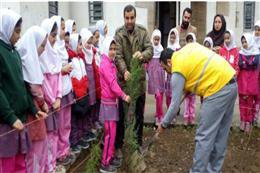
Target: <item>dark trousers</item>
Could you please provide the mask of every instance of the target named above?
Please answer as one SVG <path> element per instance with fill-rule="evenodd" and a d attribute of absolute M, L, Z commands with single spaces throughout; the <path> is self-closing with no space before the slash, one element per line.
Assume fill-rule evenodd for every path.
<path fill-rule="evenodd" d="M 135 115 L 136 121 L 134 130 L 135 130 L 137 138 L 137 141 L 140 146 L 142 146 L 143 129 L 144 117 L 144 111 L 146 95 L 144 94 L 140 96 L 139 96 L 136 102 L 135 111 Z M 119 120 L 117 123 L 117 127 L 115 145 L 116 149 L 122 148 L 123 144 L 125 129 L 125 116 L 126 112 L 124 110 L 124 101 L 121 99 L 119 99 L 118 108 L 119 106 Z"/>

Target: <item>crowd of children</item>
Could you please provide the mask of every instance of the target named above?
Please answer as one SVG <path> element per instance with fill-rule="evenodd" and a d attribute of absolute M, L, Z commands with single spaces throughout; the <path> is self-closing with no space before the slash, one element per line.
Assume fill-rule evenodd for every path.
<path fill-rule="evenodd" d="M 43 20 L 40 26 L 32 26 L 20 37 L 22 18 L 19 14 L 7 9 L 1 9 L 0 48 L 0 108 L 1 112 L 0 127 L 0 172 L 13 172 L 17 171 L 37 173 L 54 172 L 61 167 L 74 163 L 81 150 L 89 148 L 90 142 L 96 139 L 95 131 L 104 127 L 104 145 L 100 171 L 114 172 L 121 162 L 115 157 L 114 147 L 118 117 L 117 99 L 119 98 L 130 103 L 130 97 L 124 93 L 117 83 L 117 71 L 114 62 L 116 54 L 116 44 L 114 38 L 107 36 L 108 30 L 106 22 L 102 20 L 98 21 L 95 28 L 82 28 L 78 34 L 75 21 L 70 19 L 66 21 L 60 16 L 55 16 Z M 254 34 L 248 33 L 243 34 L 241 38 L 241 50 L 236 46 L 234 33 L 231 29 L 224 32 L 224 43 L 218 53 L 226 59 L 235 70 L 238 86 L 240 115 L 241 119 L 240 130 L 250 132 L 252 125 L 258 118 L 260 105 L 260 77 L 259 73 L 260 45 L 260 20 L 255 25 Z M 147 65 L 148 81 L 148 93 L 155 96 L 156 105 L 155 122 L 159 124 L 163 118 L 163 96 L 165 93 L 167 109 L 171 101 L 171 88 L 170 84 L 171 74 L 166 74 L 161 65 L 159 59 L 164 48 L 161 44 L 161 30 L 155 29 L 152 34 L 151 41 L 153 48 L 153 58 Z M 184 102 L 184 125 L 195 124 L 195 95 L 187 93 Z M 168 33 L 167 48 L 177 51 L 181 49 L 178 30 L 174 28 Z M 206 37 L 203 43 L 206 48 L 213 49 L 213 42 L 210 37 Z M 186 44 L 196 41 L 196 35 L 189 32 L 186 36 Z M 6 134 L 13 128 L 17 130 Z"/>

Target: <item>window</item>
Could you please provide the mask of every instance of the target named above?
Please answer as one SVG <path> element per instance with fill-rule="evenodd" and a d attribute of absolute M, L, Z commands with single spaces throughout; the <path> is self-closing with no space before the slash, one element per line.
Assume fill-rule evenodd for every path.
<path fill-rule="evenodd" d="M 103 2 L 99 1 L 92 1 L 90 2 L 89 3 L 89 22 L 90 24 L 94 24 L 99 20 L 103 19 Z"/>
<path fill-rule="evenodd" d="M 253 30 L 254 24 L 255 8 L 255 2 L 244 2 L 244 30 Z"/>
<path fill-rule="evenodd" d="M 49 7 L 49 17 L 51 17 L 55 15 L 58 15 L 58 2 L 56 1 L 50 1 L 49 3 L 48 1 Z"/>

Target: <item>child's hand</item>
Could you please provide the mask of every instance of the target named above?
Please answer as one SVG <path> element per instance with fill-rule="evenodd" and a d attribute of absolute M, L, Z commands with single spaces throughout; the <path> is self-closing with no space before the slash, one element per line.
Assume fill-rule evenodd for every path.
<path fill-rule="evenodd" d="M 157 131 L 158 135 L 164 132 L 165 129 L 162 127 L 161 122 L 158 126 Z"/>
<path fill-rule="evenodd" d="M 49 115 L 44 112 L 40 111 L 38 111 L 36 115 L 36 116 L 38 119 L 41 118 L 45 118 Z"/>
<path fill-rule="evenodd" d="M 48 113 L 49 111 L 49 110 L 48 106 L 46 102 L 45 101 L 41 108 L 43 112 Z"/>
<path fill-rule="evenodd" d="M 129 103 L 131 102 L 131 98 L 128 94 L 125 98 L 125 100 L 128 104 Z"/>
<path fill-rule="evenodd" d="M 24 125 L 23 124 L 20 120 L 21 119 L 17 119 L 13 124 L 12 127 L 15 128 L 15 129 L 20 131 L 24 129 Z"/>
<path fill-rule="evenodd" d="M 67 74 L 71 72 L 73 69 L 72 65 L 70 64 L 65 65 L 62 69 L 63 73 Z"/>
<path fill-rule="evenodd" d="M 60 98 L 57 98 L 55 102 L 53 104 L 53 108 L 55 111 L 60 109 L 60 106 L 61 102 Z"/>
<path fill-rule="evenodd" d="M 126 81 L 130 80 L 131 76 L 131 73 L 128 71 L 127 70 L 124 74 L 124 80 Z"/>

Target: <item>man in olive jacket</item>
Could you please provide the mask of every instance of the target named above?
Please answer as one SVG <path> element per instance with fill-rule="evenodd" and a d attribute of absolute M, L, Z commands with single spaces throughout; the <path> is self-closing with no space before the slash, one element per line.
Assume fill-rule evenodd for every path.
<path fill-rule="evenodd" d="M 130 79 L 131 75 L 129 71 L 130 71 L 130 63 L 133 55 L 141 61 L 139 62 L 145 63 L 149 62 L 153 55 L 153 48 L 149 38 L 147 30 L 143 27 L 139 25 L 135 24 L 136 18 L 136 9 L 131 5 L 127 5 L 124 9 L 124 25 L 116 30 L 115 37 L 117 44 L 117 48 L 115 62 L 117 67 L 118 73 L 118 79 L 119 83 L 123 90 L 125 90 L 126 81 Z M 136 102 L 136 106 L 135 110 L 136 118 L 135 130 L 137 134 L 137 141 L 140 146 L 142 145 L 143 124 L 144 116 L 145 97 L 146 87 L 146 77 L 144 66 L 143 67 L 143 71 L 140 75 L 142 80 L 138 83 L 141 85 L 140 95 Z M 124 110 L 123 101 L 119 99 L 119 120 L 117 126 L 116 139 L 115 144 L 117 149 L 121 149 L 123 144 L 124 132 Z M 122 156 L 120 151 L 118 157 Z"/>

